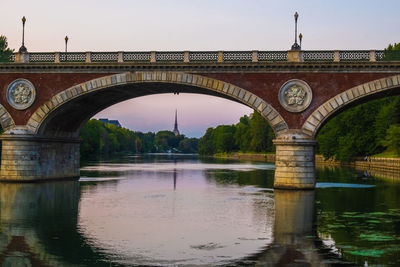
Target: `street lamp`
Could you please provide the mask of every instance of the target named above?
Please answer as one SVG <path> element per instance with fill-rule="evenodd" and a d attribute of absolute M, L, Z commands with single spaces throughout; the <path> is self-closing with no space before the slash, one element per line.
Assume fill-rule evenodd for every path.
<path fill-rule="evenodd" d="M 300 50 L 302 45 L 302 40 L 303 36 L 301 32 L 299 35 L 300 46 Z"/>
<path fill-rule="evenodd" d="M 294 15 L 295 21 L 295 42 L 292 46 L 291 49 L 294 50 L 299 50 L 302 48 L 298 45 L 297 40 L 297 24 L 298 16 L 299 16 L 297 12 L 296 11 Z"/>
<path fill-rule="evenodd" d="M 68 40 L 69 40 L 68 36 L 65 36 L 65 53 L 67 53 L 67 48 Z"/>
<path fill-rule="evenodd" d="M 27 48 L 24 45 L 24 29 L 26 20 L 25 16 L 23 16 L 22 21 L 23 26 L 22 41 L 22 45 L 19 50 L 19 53 L 25 53 L 27 52 Z"/>

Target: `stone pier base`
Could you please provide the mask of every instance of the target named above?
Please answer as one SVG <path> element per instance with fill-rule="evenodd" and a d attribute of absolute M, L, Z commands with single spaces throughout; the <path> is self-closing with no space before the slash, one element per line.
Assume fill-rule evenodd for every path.
<path fill-rule="evenodd" d="M 0 138 L 2 142 L 1 167 L 0 174 L 0 181 L 19 182 L 29 182 L 54 179 L 70 179 L 79 177 L 79 140 L 71 139 L 64 139 L 46 138 L 29 135 L 19 135 L 3 134 Z"/>
<path fill-rule="evenodd" d="M 314 148 L 316 144 L 316 140 L 302 139 L 296 138 L 296 136 L 292 136 L 288 139 L 276 139 L 273 141 L 276 146 L 276 157 L 275 166 L 276 164 L 274 183 L 274 188 L 287 189 L 311 189 L 315 188 L 315 157 Z"/>

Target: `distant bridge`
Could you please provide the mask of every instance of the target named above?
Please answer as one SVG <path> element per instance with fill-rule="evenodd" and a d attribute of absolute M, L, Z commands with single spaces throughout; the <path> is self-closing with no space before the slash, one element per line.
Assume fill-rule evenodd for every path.
<path fill-rule="evenodd" d="M 274 129 L 277 152 L 276 159 L 275 188 L 313 188 L 315 183 L 314 162 L 314 139 L 322 125 L 335 115 L 350 107 L 370 100 L 400 93 L 400 51 L 309 51 L 291 50 L 287 51 L 220 51 L 198 52 L 189 51 L 177 52 L 126 52 L 20 53 L 12 55 L 13 62 L 0 64 L 0 88 L 4 89 L 0 97 L 0 123 L 5 132 L 1 137 L 3 143 L 0 179 L 10 181 L 32 181 L 46 179 L 70 178 L 79 176 L 79 132 L 88 119 L 109 106 L 128 99 L 146 95 L 171 92 L 198 93 L 218 96 L 245 104 L 260 113 Z"/>

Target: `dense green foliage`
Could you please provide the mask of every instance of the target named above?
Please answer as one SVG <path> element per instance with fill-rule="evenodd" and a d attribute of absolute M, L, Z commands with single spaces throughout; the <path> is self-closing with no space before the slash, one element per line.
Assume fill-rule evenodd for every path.
<path fill-rule="evenodd" d="M 383 59 L 381 60 L 388 60 L 386 61 L 395 60 L 400 60 L 400 43 L 395 43 L 392 45 L 391 43 L 385 50 L 385 54 Z"/>
<path fill-rule="evenodd" d="M 13 52 L 14 51 L 9 48 L 8 49 L 8 44 L 6 36 L 0 35 L 0 62 L 10 62 L 11 60 L 11 56 Z"/>
<path fill-rule="evenodd" d="M 155 134 L 150 132 L 148 133 L 136 132 L 123 128 L 118 128 L 117 126 L 92 119 L 86 123 L 80 134 L 80 137 L 82 141 L 80 151 L 82 160 L 90 160 L 100 158 L 108 158 L 120 154 L 158 152 L 172 152 L 197 153 L 198 139 L 194 138 L 188 138 L 183 135 L 176 136 L 170 131 L 161 131 Z"/>
<path fill-rule="evenodd" d="M 400 156 L 400 125 L 398 124 L 393 124 L 387 129 L 387 133 L 385 138 L 386 139 L 382 141 L 382 144 L 387 147 L 390 151 L 394 151 L 396 154 Z"/>
<path fill-rule="evenodd" d="M 391 147 L 396 146 L 387 140 L 390 126 L 400 122 L 400 97 L 391 97 L 377 100 L 376 100 L 354 107 L 338 115 L 328 122 L 321 130 L 317 137 L 319 148 L 319 152 L 323 154 L 325 158 L 333 158 L 343 161 L 349 161 L 358 156 L 372 155 L 383 152 L 387 148 L 389 143 Z"/>
<path fill-rule="evenodd" d="M 246 115 L 240 118 L 240 122 L 235 125 L 221 125 L 214 128 L 209 128 L 203 137 L 199 141 L 199 153 L 205 155 L 211 155 L 217 153 L 223 153 L 236 151 L 249 152 L 271 152 L 274 150 L 272 140 L 275 137 L 272 129 L 261 115 L 255 112 L 249 117 Z"/>
<path fill-rule="evenodd" d="M 119 128 L 114 125 L 105 123 L 92 119 L 85 125 L 80 134 L 80 138 L 82 139 L 81 147 L 80 151 L 82 159 L 94 159 L 99 157 L 103 157 L 107 158 L 118 153 L 130 152 L 135 153 L 137 152 L 137 145 L 136 143 L 138 139 L 137 135 L 133 132 L 124 128 Z"/>

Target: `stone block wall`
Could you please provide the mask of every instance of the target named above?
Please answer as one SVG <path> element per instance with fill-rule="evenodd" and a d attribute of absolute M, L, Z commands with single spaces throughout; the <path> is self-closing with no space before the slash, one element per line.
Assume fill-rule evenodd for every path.
<path fill-rule="evenodd" d="M 5 181 L 16 181 L 20 182 L 27 181 L 33 181 L 55 179 L 70 179 L 79 177 L 79 142 L 72 140 L 61 140 L 41 138 L 26 136 L 22 136 L 14 137 L 11 135 L 7 136 L 2 136 L 2 154 L 1 163 L 0 180 Z"/>
<path fill-rule="evenodd" d="M 315 164 L 314 147 L 317 142 L 310 140 L 292 140 L 294 141 L 280 140 L 276 139 L 274 142 L 276 146 L 275 177 L 274 186 L 275 188 L 290 189 L 313 189 L 315 186 Z"/>

